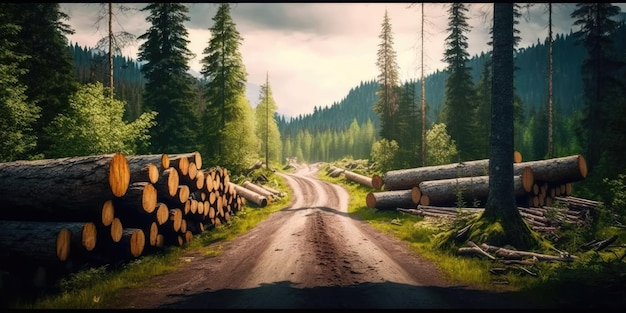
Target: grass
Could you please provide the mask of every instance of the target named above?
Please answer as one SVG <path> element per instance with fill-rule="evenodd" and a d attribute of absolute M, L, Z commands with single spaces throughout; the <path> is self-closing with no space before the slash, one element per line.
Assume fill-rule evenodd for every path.
<path fill-rule="evenodd" d="M 510 270 L 501 275 L 494 275 L 489 270 L 500 265 L 479 257 L 458 256 L 452 251 L 444 251 L 434 248 L 432 239 L 443 232 L 453 229 L 459 220 L 426 218 L 394 211 L 380 211 L 366 206 L 365 200 L 369 189 L 347 180 L 342 175 L 332 178 L 326 175 L 326 170 L 323 166 L 318 173 L 318 179 L 346 187 L 350 195 L 348 212 L 355 217 L 368 222 L 375 229 L 407 242 L 413 251 L 436 263 L 446 279 L 455 284 L 474 286 L 486 290 L 524 292 L 536 299 L 549 298 L 564 289 L 572 295 L 589 298 L 589 290 L 610 291 L 621 291 L 626 277 L 623 259 L 624 248 L 612 249 L 603 253 L 570 251 L 580 258 L 573 263 L 553 262 L 538 262 L 526 269 L 538 275 L 532 276 L 521 270 Z M 172 247 L 153 255 L 144 256 L 118 269 L 95 268 L 79 272 L 68 277 L 60 282 L 60 293 L 43 297 L 32 302 L 15 302 L 13 308 L 108 308 L 109 301 L 125 288 L 138 288 L 150 277 L 175 271 L 184 261 L 183 254 L 190 251 L 198 251 L 208 256 L 221 254 L 221 245 L 208 247 L 212 243 L 229 241 L 248 231 L 271 214 L 286 207 L 293 195 L 282 179 L 272 172 L 265 172 L 277 189 L 287 191 L 286 196 L 260 209 L 253 204 L 246 205 L 245 210 L 232 217 L 230 222 L 196 236 L 193 241 L 181 247 Z M 564 231 L 557 247 L 574 248 L 583 240 L 577 228 Z M 602 226 L 596 234 L 605 236 L 617 234 L 623 238 L 625 230 Z"/>

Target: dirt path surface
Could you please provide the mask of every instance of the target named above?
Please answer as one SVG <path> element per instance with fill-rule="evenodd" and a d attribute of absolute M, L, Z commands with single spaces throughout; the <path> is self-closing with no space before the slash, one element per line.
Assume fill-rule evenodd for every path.
<path fill-rule="evenodd" d="M 223 254 L 213 257 L 192 253 L 185 255 L 189 262 L 181 270 L 151 279 L 146 287 L 124 290 L 122 298 L 112 299 L 115 307 L 124 308 L 388 308 L 537 308 L 532 302 L 510 293 L 492 293 L 446 283 L 432 263 L 409 252 L 407 244 L 376 231 L 364 222 L 353 219 L 347 214 L 348 194 L 342 187 L 324 182 L 314 178 L 320 166 L 319 165 L 301 166 L 292 174 L 281 174 L 294 191 L 294 198 L 289 207 L 277 212 L 248 232 L 229 242 L 213 244 L 223 246 Z"/>

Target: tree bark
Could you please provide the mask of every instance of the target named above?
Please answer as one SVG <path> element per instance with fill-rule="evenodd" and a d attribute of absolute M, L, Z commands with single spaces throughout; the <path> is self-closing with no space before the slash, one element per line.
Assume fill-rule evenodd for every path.
<path fill-rule="evenodd" d="M 6 260 L 13 259 L 13 262 L 19 262 L 23 258 L 37 262 L 51 262 L 66 261 L 70 255 L 72 235 L 72 233 L 81 233 L 86 223 L 43 222 L 35 221 L 12 221 L 0 220 L 0 256 Z M 92 233 L 85 233 L 86 241 L 90 241 L 94 238 L 88 238 Z M 91 248 L 91 242 L 87 245 Z"/>
<path fill-rule="evenodd" d="M 126 157 L 129 163 L 134 163 L 139 164 L 139 166 L 152 163 L 158 166 L 159 172 L 170 168 L 170 163 L 169 158 L 167 154 L 151 154 L 149 155 L 135 155 Z"/>
<path fill-rule="evenodd" d="M 0 163 L 0 193 L 2 197 L 0 204 L 0 219 L 23 220 L 88 222 L 100 217 L 102 205 L 109 199 L 123 196 L 127 191 L 130 181 L 130 172 L 128 164 L 122 153 L 29 161 L 19 161 Z"/>
<path fill-rule="evenodd" d="M 143 214 L 147 213 L 151 213 L 155 210 L 157 202 L 157 192 L 153 184 L 146 182 L 137 182 L 130 185 L 126 194 L 122 197 L 113 199 L 113 204 L 116 210 L 116 216 L 126 213 L 121 211 L 135 211 Z"/>
<path fill-rule="evenodd" d="M 514 172 L 517 173 L 525 167 L 529 167 L 532 168 L 536 181 L 546 182 L 555 184 L 576 182 L 585 179 L 587 174 L 587 165 L 583 155 L 572 155 L 567 157 L 553 158 L 544 160 L 530 161 L 518 163 L 514 164 Z"/>
<path fill-rule="evenodd" d="M 159 180 L 155 185 L 157 191 L 157 195 L 162 195 L 160 194 L 166 195 L 170 197 L 174 197 L 177 192 L 179 184 L 179 176 L 178 171 L 174 168 L 169 168 L 161 172 Z"/>
<path fill-rule="evenodd" d="M 358 183 L 363 186 L 373 189 L 372 180 L 371 178 L 360 174 L 345 170 L 344 174 L 345 178 L 351 181 Z"/>
<path fill-rule="evenodd" d="M 417 200 L 421 198 L 420 190 L 417 186 L 406 190 L 383 191 L 368 193 L 366 197 L 366 203 L 368 207 L 384 210 L 386 209 L 407 208 L 413 208 L 418 204 Z"/>

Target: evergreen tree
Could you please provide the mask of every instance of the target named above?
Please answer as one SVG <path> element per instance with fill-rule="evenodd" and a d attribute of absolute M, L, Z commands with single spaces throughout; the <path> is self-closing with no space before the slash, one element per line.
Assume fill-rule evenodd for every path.
<path fill-rule="evenodd" d="M 241 152 L 230 148 L 230 142 L 226 141 L 226 137 L 224 134 L 225 124 L 238 121 L 238 117 L 236 113 L 237 98 L 241 95 L 245 95 L 247 75 L 239 48 L 243 39 L 237 29 L 235 24 L 230 15 L 230 5 L 226 3 L 221 3 L 213 19 L 214 25 L 209 28 L 211 35 L 208 45 L 203 51 L 204 57 L 201 61 L 202 66 L 201 73 L 207 81 L 204 91 L 204 95 L 206 103 L 206 110 L 202 120 L 206 131 L 203 141 L 205 154 L 214 162 L 218 161 L 221 155 L 231 153 L 236 154 Z M 250 147 L 256 153 L 256 147 Z"/>
<path fill-rule="evenodd" d="M 235 98 L 233 112 L 237 119 L 227 121 L 223 133 L 223 141 L 228 144 L 228 149 L 225 149 L 223 153 L 217 156 L 209 156 L 209 160 L 214 160 L 208 164 L 215 164 L 227 168 L 232 175 L 237 175 L 244 172 L 249 166 L 258 160 L 257 148 L 260 144 L 255 133 L 255 114 L 249 102 L 244 94 L 238 94 Z"/>
<path fill-rule="evenodd" d="M 487 59 L 484 63 L 480 80 L 476 86 L 477 96 L 477 102 L 475 124 L 474 123 L 475 131 L 475 136 L 478 138 L 489 138 L 491 119 L 491 92 L 492 72 L 490 55 L 483 54 Z M 477 159 L 483 159 L 488 158 L 489 148 L 489 140 L 476 140 L 476 155 Z"/>
<path fill-rule="evenodd" d="M 265 156 L 266 167 L 269 167 L 270 162 L 276 163 L 280 163 L 282 147 L 279 130 L 275 118 L 275 113 L 278 108 L 272 96 L 272 90 L 268 80 L 261 87 L 258 104 L 255 109 L 256 121 L 256 136 L 258 137 L 260 144 L 258 152 L 261 155 Z"/>
<path fill-rule="evenodd" d="M 450 33 L 446 39 L 446 48 L 443 61 L 448 64 L 446 71 L 449 75 L 446 84 L 444 112 L 444 122 L 447 126 L 450 136 L 455 140 L 461 161 L 469 160 L 475 158 L 476 137 L 473 129 L 476 95 L 471 74 L 471 68 L 467 65 L 469 56 L 467 38 L 465 34 L 470 30 L 466 15 L 468 9 L 464 3 L 452 3 L 448 11 L 450 15 L 447 31 Z"/>
<path fill-rule="evenodd" d="M 623 170 L 619 162 L 614 163 L 618 168 L 611 166 L 611 162 L 623 159 L 623 150 L 614 154 L 609 152 L 615 137 L 610 135 L 615 132 L 623 133 L 621 123 L 624 121 L 616 121 L 617 113 L 624 110 L 616 106 L 615 95 L 618 88 L 624 90 L 617 79 L 624 63 L 619 61 L 614 55 L 612 36 L 619 24 L 610 18 L 620 13 L 620 7 L 607 3 L 578 3 L 575 10 L 571 13 L 571 17 L 576 19 L 573 25 L 581 28 L 573 34 L 577 43 L 582 43 L 587 52 L 587 58 L 583 61 L 582 70 L 584 89 L 585 112 L 579 133 L 580 140 L 585 146 L 587 164 L 591 173 L 603 157 L 608 159 L 605 166 L 598 176 L 614 178 L 616 174 Z"/>
<path fill-rule="evenodd" d="M 392 140 L 396 139 L 397 132 L 394 121 L 398 108 L 398 96 L 396 93 L 396 89 L 399 85 L 398 65 L 396 59 L 397 55 L 393 47 L 393 33 L 389 17 L 386 10 L 385 12 L 381 32 L 379 36 L 381 40 L 378 51 L 376 64 L 380 72 L 377 78 L 380 88 L 376 94 L 378 98 L 373 108 L 380 118 L 380 134 L 381 138 Z"/>
<path fill-rule="evenodd" d="M 421 157 L 421 124 L 419 111 L 417 107 L 416 86 L 415 82 L 407 82 L 398 90 L 399 98 L 399 105 L 397 117 L 395 120 L 398 129 L 402 130 L 397 137 L 397 142 L 399 147 L 397 165 L 402 168 L 408 168 L 420 166 L 422 164 Z"/>
<path fill-rule="evenodd" d="M 68 15 L 60 11 L 59 3 L 33 3 L 26 2 L 3 4 L 7 14 L 16 25 L 20 26 L 17 44 L 15 48 L 17 53 L 28 56 L 21 65 L 27 72 L 20 77 L 21 84 L 27 87 L 24 92 L 28 98 L 28 102 L 33 103 L 41 108 L 41 116 L 33 125 L 34 132 L 39 134 L 36 151 L 42 153 L 47 150 L 52 139 L 58 135 L 44 133 L 44 127 L 49 124 L 57 115 L 65 112 L 69 106 L 69 97 L 77 91 L 79 86 L 77 78 L 74 74 L 73 60 L 69 50 L 66 36 L 75 32 L 63 21 L 69 19 Z"/>
<path fill-rule="evenodd" d="M 194 110 L 196 99 L 194 84 L 194 78 L 188 73 L 189 67 L 187 63 L 195 55 L 186 47 L 189 42 L 186 38 L 188 33 L 183 23 L 189 20 L 188 14 L 189 10 L 184 4 L 174 3 L 152 3 L 140 10 L 148 11 L 149 15 L 146 19 L 151 25 L 147 32 L 137 38 L 145 41 L 139 48 L 138 60 L 146 62 L 141 69 L 147 81 L 144 92 L 144 104 L 146 109 L 158 112 L 156 119 L 157 125 L 151 129 L 151 141 L 150 153 L 185 153 L 197 150 L 197 130 L 199 129 L 198 116 Z"/>
<path fill-rule="evenodd" d="M 19 27 L 10 21 L 5 8 L 6 4 L 2 3 L 0 7 L 0 162 L 7 162 L 22 159 L 29 159 L 36 145 L 37 136 L 32 132 L 32 126 L 39 116 L 40 108 L 29 102 L 25 94 L 26 86 L 20 82 L 19 77 L 25 74 L 26 70 L 21 67 L 27 57 L 15 51 L 15 46 L 18 41 Z"/>

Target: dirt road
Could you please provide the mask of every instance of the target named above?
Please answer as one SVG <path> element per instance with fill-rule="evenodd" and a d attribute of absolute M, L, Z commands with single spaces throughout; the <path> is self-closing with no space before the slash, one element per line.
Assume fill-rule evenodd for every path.
<path fill-rule="evenodd" d="M 515 294 L 486 292 L 447 283 L 432 263 L 409 252 L 405 243 L 378 232 L 364 222 L 353 219 L 347 214 L 348 194 L 342 187 L 315 179 L 318 165 L 300 166 L 293 174 L 281 174 L 294 192 L 294 198 L 289 207 L 277 212 L 248 232 L 227 243 L 216 243 L 223 246 L 223 253 L 215 258 L 192 253 L 186 256 L 190 263 L 177 272 L 152 278 L 147 287 L 122 291 L 123 298 L 112 299 L 115 307 L 124 308 L 388 308 L 533 308 L 537 306 L 527 299 L 520 299 Z"/>

